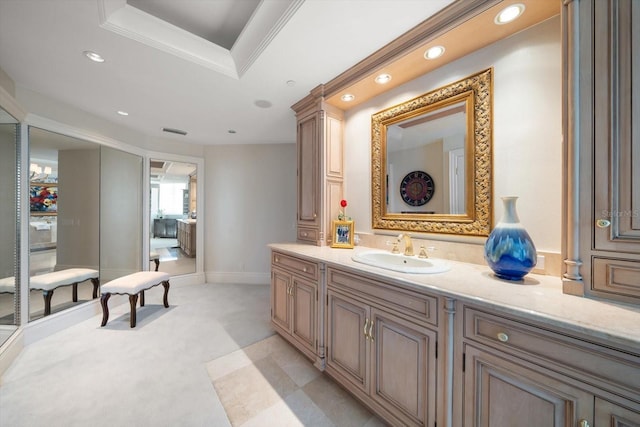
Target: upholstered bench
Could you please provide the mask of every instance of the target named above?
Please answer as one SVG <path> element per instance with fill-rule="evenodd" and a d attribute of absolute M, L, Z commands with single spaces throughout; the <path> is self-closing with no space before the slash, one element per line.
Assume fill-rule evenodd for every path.
<path fill-rule="evenodd" d="M 160 255 L 156 252 L 150 252 L 149 258 L 150 262 L 154 262 L 155 264 L 155 271 L 157 272 L 159 268 L 160 262 Z"/>
<path fill-rule="evenodd" d="M 14 293 L 15 291 L 15 279 L 13 276 L 9 277 L 8 277 L 0 279 L 0 294 L 3 293 Z"/>
<path fill-rule="evenodd" d="M 93 286 L 93 298 L 97 298 L 99 283 L 99 271 L 85 268 L 71 268 L 69 269 L 61 270 L 29 277 L 29 286 L 31 290 L 42 290 L 45 305 L 44 312 L 44 316 L 51 314 L 51 300 L 55 289 L 59 287 L 72 285 L 72 298 L 73 302 L 78 302 L 77 284 L 91 279 Z"/>
<path fill-rule="evenodd" d="M 136 307 L 138 299 L 138 295 L 140 295 L 140 306 L 144 307 L 144 291 L 158 285 L 162 284 L 164 288 L 164 294 L 163 301 L 165 308 L 169 307 L 168 301 L 169 283 L 170 274 L 162 272 L 149 272 L 145 271 L 131 274 L 121 277 L 106 283 L 101 286 L 101 303 L 103 312 L 102 327 L 106 325 L 109 317 L 108 300 L 112 294 L 129 295 L 130 307 L 130 328 L 136 327 Z"/>

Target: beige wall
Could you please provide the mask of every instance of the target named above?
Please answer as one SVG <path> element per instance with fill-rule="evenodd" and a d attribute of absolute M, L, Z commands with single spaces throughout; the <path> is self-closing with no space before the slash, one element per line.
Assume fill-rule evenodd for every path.
<path fill-rule="evenodd" d="M 496 223 L 502 215 L 501 196 L 512 195 L 519 196 L 518 209 L 521 221 L 532 237 L 539 251 L 561 252 L 562 138 L 562 123 L 561 44 L 560 19 L 557 17 L 472 54 L 379 96 L 347 112 L 345 118 L 345 147 L 346 181 L 345 192 L 358 232 L 371 233 L 371 203 L 370 136 L 371 114 L 490 67 L 494 68 L 494 123 L 493 136 L 494 158 L 494 215 Z"/>
<path fill-rule="evenodd" d="M 77 267 L 99 269 L 99 232 L 100 156 L 99 145 L 94 149 L 72 150 L 59 150 L 58 155 L 58 203 L 56 264 L 56 269 L 63 269 Z"/>
<path fill-rule="evenodd" d="M 268 243 L 295 241 L 296 199 L 296 144 L 258 144 L 260 145 L 212 146 L 205 148 L 206 179 L 205 184 L 206 199 L 205 234 L 205 257 L 204 269 L 208 277 L 229 281 L 236 275 L 240 277 L 242 273 L 255 273 L 268 280 L 270 265 Z"/>

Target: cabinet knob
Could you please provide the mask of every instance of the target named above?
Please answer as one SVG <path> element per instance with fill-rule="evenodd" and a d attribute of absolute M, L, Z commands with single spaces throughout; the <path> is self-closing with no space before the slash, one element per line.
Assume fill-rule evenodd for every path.
<path fill-rule="evenodd" d="M 307 232 L 303 232 L 300 234 L 304 237 L 307 237 L 308 233 Z"/>
<path fill-rule="evenodd" d="M 307 272 L 307 268 L 305 267 L 304 266 L 302 270 L 305 274 Z"/>
<path fill-rule="evenodd" d="M 315 212 L 313 215 L 314 220 L 316 217 L 317 219 L 317 215 Z"/>
<path fill-rule="evenodd" d="M 596 226 L 600 228 L 606 228 L 610 226 L 611 224 L 611 222 L 609 220 L 600 218 L 602 219 L 600 219 L 596 220 Z"/>
<path fill-rule="evenodd" d="M 499 332 L 497 335 L 498 340 L 502 342 L 507 342 L 509 338 L 509 337 L 506 333 L 502 332 Z"/>
<path fill-rule="evenodd" d="M 583 419 L 579 421 L 579 427 L 589 427 L 590 425 L 588 421 L 584 419 Z"/>
<path fill-rule="evenodd" d="M 275 259 L 276 264 L 278 261 L 279 263 L 279 259 L 277 256 Z"/>

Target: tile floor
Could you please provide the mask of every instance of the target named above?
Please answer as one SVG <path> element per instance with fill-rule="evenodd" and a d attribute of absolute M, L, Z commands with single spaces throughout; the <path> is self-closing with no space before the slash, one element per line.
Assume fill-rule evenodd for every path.
<path fill-rule="evenodd" d="M 274 335 L 266 339 L 207 363 L 207 370 L 226 413 L 232 426 L 253 427 L 265 426 L 271 420 L 277 420 L 277 426 L 308 426 L 371 427 L 386 425 L 373 415 L 346 392 L 313 366 L 311 362 L 278 335 Z"/>

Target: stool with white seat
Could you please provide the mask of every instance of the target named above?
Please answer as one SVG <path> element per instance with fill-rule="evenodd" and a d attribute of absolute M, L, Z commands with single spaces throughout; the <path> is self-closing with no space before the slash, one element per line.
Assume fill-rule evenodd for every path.
<path fill-rule="evenodd" d="M 118 278 L 106 283 L 101 286 L 101 304 L 103 311 L 102 327 L 106 325 L 109 317 L 108 300 L 112 294 L 128 295 L 130 303 L 130 328 L 136 327 L 136 307 L 138 299 L 138 295 L 140 295 L 140 306 L 143 307 L 145 303 L 144 298 L 144 291 L 156 286 L 162 284 L 164 288 L 164 294 L 163 301 L 165 308 L 169 307 L 168 301 L 169 283 L 170 278 L 169 273 L 144 271 L 134 273 Z"/>
<path fill-rule="evenodd" d="M 42 290 L 45 305 L 44 316 L 51 314 L 51 301 L 55 288 L 72 285 L 72 298 L 73 302 L 78 302 L 77 284 L 91 279 L 93 286 L 93 299 L 97 298 L 99 283 L 99 271 L 86 268 L 71 268 L 69 269 L 61 270 L 29 277 L 29 286 L 31 290 Z"/>

